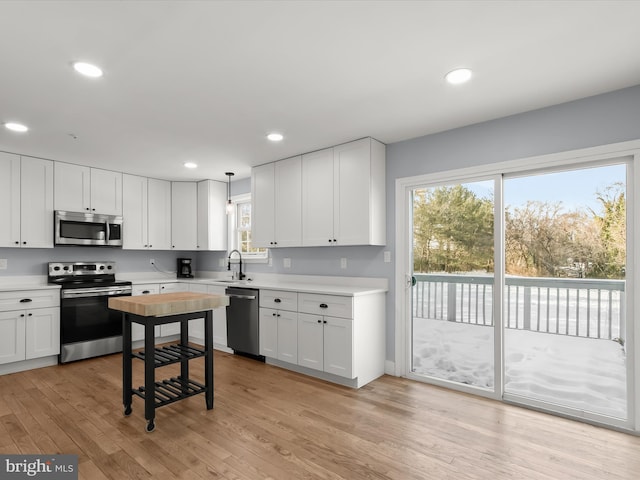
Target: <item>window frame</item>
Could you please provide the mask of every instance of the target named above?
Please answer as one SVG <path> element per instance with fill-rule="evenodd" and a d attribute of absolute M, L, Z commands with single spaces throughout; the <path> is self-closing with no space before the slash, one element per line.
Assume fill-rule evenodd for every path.
<path fill-rule="evenodd" d="M 251 203 L 251 196 L 250 192 L 245 194 L 236 195 L 231 197 L 231 202 L 233 206 L 233 210 L 227 215 L 228 229 L 228 244 L 227 255 L 234 249 L 240 250 L 240 232 L 245 230 L 238 229 L 238 209 L 240 204 Z M 268 263 L 270 254 L 268 247 L 264 252 L 242 253 L 242 260 L 246 263 Z"/>

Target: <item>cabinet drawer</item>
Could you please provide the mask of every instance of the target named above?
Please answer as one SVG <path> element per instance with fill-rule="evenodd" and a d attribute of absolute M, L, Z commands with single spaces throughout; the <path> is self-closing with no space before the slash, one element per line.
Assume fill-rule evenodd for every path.
<path fill-rule="evenodd" d="M 298 307 L 298 293 L 289 291 L 267 290 L 262 289 L 260 292 L 260 296 L 259 301 L 260 307 L 291 311 L 297 311 Z"/>
<path fill-rule="evenodd" d="M 344 296 L 315 294 L 301 293 L 298 296 L 298 308 L 299 312 L 345 318 L 353 318 L 353 301 L 352 297 Z"/>
<path fill-rule="evenodd" d="M 160 291 L 159 284 L 139 284 L 132 286 L 132 296 L 144 295 L 153 294 L 158 294 Z"/>
<path fill-rule="evenodd" d="M 0 311 L 8 311 L 26 309 L 54 307 L 58 307 L 60 303 L 60 289 L 41 289 L 39 290 L 27 290 L 0 292 Z"/>

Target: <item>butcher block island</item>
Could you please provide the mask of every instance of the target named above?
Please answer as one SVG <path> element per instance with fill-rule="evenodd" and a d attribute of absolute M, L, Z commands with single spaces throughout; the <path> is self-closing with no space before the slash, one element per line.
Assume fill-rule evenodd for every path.
<path fill-rule="evenodd" d="M 227 296 L 223 295 L 208 294 L 191 292 L 174 292 L 169 293 L 138 296 L 109 298 L 109 308 L 132 314 L 143 316 L 164 316 L 184 313 L 199 312 L 229 305 L 229 300 Z"/>
<path fill-rule="evenodd" d="M 123 403 L 125 416 L 132 414 L 132 399 L 134 394 L 145 400 L 146 431 L 150 432 L 155 429 L 155 409 L 194 395 L 205 393 L 207 409 L 213 409 L 213 332 L 212 309 L 226 306 L 230 302 L 227 296 L 221 295 L 187 292 L 169 293 L 140 296 L 109 298 L 109 308 L 123 312 Z M 180 338 L 179 343 L 155 347 L 155 326 L 174 322 L 180 322 Z M 204 350 L 188 344 L 188 325 L 190 320 L 204 318 Z M 204 384 L 189 378 L 189 360 L 204 357 L 205 367 L 205 375 Z M 132 362 L 134 358 L 144 361 L 145 384 L 135 390 L 132 385 Z M 144 351 L 133 352 L 131 337 L 132 323 L 144 325 Z M 155 370 L 164 366 L 180 362 L 180 376 L 159 381 L 155 381 Z"/>

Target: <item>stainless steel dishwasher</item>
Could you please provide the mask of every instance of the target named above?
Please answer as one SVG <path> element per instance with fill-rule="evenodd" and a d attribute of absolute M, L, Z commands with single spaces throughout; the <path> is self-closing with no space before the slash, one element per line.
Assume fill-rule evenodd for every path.
<path fill-rule="evenodd" d="M 229 299 L 229 304 L 226 308 L 227 316 L 227 337 L 228 347 L 234 350 L 234 353 L 247 356 L 259 360 L 264 361 L 264 357 L 260 355 L 259 348 L 259 290 L 257 289 L 238 287 L 227 287 L 225 292 Z"/>

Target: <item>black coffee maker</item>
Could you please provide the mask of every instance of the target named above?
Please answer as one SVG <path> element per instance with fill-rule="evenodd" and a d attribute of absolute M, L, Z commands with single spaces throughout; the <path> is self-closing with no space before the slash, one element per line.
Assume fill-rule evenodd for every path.
<path fill-rule="evenodd" d="M 177 258 L 177 278 L 193 278 L 191 262 L 191 258 Z"/>

